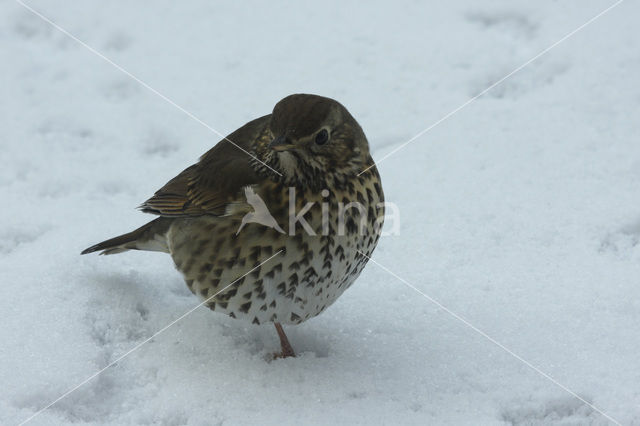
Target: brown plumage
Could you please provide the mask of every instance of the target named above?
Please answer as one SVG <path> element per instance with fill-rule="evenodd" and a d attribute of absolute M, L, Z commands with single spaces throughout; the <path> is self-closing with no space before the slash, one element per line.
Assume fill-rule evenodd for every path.
<path fill-rule="evenodd" d="M 177 269 L 181 271 L 190 290 L 206 300 L 210 308 L 253 323 L 274 322 L 281 340 L 283 356 L 294 355 L 279 323 L 299 323 L 322 312 L 355 280 L 366 263 L 367 258 L 376 246 L 384 215 L 383 194 L 379 176 L 370 156 L 368 143 L 360 125 L 342 105 L 331 99 L 314 95 L 299 94 L 286 97 L 275 106 L 272 114 L 253 120 L 231 134 L 202 156 L 199 161 L 171 180 L 140 206 L 143 211 L 161 216 L 138 229 L 88 248 L 82 254 L 99 251 L 103 254 L 112 254 L 131 249 L 163 251 L 171 254 Z M 267 214 L 270 220 L 247 220 Z M 258 267 L 277 252 L 276 257 Z M 266 207 L 268 212 L 254 211 Z M 260 203 L 252 202 L 249 195 Z"/>

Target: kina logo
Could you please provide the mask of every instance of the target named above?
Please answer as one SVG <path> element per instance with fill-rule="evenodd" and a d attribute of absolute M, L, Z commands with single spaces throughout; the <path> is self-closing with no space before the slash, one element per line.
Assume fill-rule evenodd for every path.
<path fill-rule="evenodd" d="M 237 236 L 247 223 L 257 223 L 267 227 L 275 229 L 279 232 L 284 234 L 285 232 L 276 221 L 274 217 L 271 214 L 265 203 L 259 195 L 254 192 L 253 188 L 247 185 L 244 189 L 246 199 L 248 204 L 252 207 L 254 211 L 245 214 L 236 233 Z"/>

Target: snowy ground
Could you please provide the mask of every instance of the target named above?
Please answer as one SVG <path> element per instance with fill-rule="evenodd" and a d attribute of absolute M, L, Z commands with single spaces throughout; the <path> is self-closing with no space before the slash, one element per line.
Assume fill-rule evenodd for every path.
<path fill-rule="evenodd" d="M 621 423 L 640 425 L 640 58 L 639 2 L 627 0 L 461 111 L 380 164 L 386 194 L 401 210 L 401 235 L 382 238 L 374 259 Z M 0 424 L 18 424 L 197 304 L 166 255 L 136 252 L 110 257 L 78 256 L 84 247 L 140 225 L 150 219 L 133 208 L 220 139 L 208 130 L 12 0 L 0 3 L 1 115 L 0 208 Z M 372 5 L 336 2 L 304 6 L 269 2 L 232 5 L 207 2 L 51 2 L 32 0 L 27 3 L 225 135 L 252 118 L 268 113 L 275 102 L 289 93 L 304 92 L 334 97 L 347 106 L 366 131 L 378 159 L 609 6 L 614 1 L 499 1 L 413 2 Z M 270 362 L 264 359 L 279 347 L 273 327 L 249 326 L 201 308 L 29 422 L 34 425 L 85 424 L 370 424 L 568 425 L 609 424 L 606 418 L 371 262 L 355 285 L 326 314 L 287 331 L 301 357 Z"/>

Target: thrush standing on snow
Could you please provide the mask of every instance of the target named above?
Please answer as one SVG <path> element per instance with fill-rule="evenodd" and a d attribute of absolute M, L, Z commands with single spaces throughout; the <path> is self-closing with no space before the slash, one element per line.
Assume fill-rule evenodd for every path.
<path fill-rule="evenodd" d="M 297 324 L 321 313 L 337 299 L 356 279 L 376 246 L 384 216 L 383 195 L 380 178 L 369 152 L 368 142 L 361 127 L 347 110 L 335 100 L 314 95 L 294 94 L 283 99 L 275 105 L 272 113 L 249 122 L 221 141 L 201 157 L 199 161 L 171 180 L 140 207 L 142 211 L 160 216 L 138 229 L 87 248 L 82 254 L 101 250 L 103 254 L 113 254 L 132 249 L 168 252 L 191 291 L 204 299 L 210 309 L 256 324 L 273 322 L 280 338 L 283 356 L 295 356 L 280 324 Z M 254 221 L 246 219 L 266 215 L 274 219 Z M 250 202 L 256 195 L 261 202 Z M 254 210 L 266 207 L 268 212 Z"/>

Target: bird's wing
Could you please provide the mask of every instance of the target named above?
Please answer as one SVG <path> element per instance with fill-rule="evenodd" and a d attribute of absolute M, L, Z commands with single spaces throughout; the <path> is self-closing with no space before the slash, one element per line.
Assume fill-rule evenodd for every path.
<path fill-rule="evenodd" d="M 246 153 L 252 151 L 250 147 L 262 136 L 267 137 L 269 116 L 265 116 L 248 123 L 228 136 L 200 158 L 199 162 L 191 166 L 171 180 L 140 206 L 141 211 L 162 216 L 176 217 L 209 215 L 224 216 L 226 208 L 230 203 L 243 202 L 242 189 L 248 185 L 256 184 L 261 179 L 250 165 L 251 156 Z"/>

